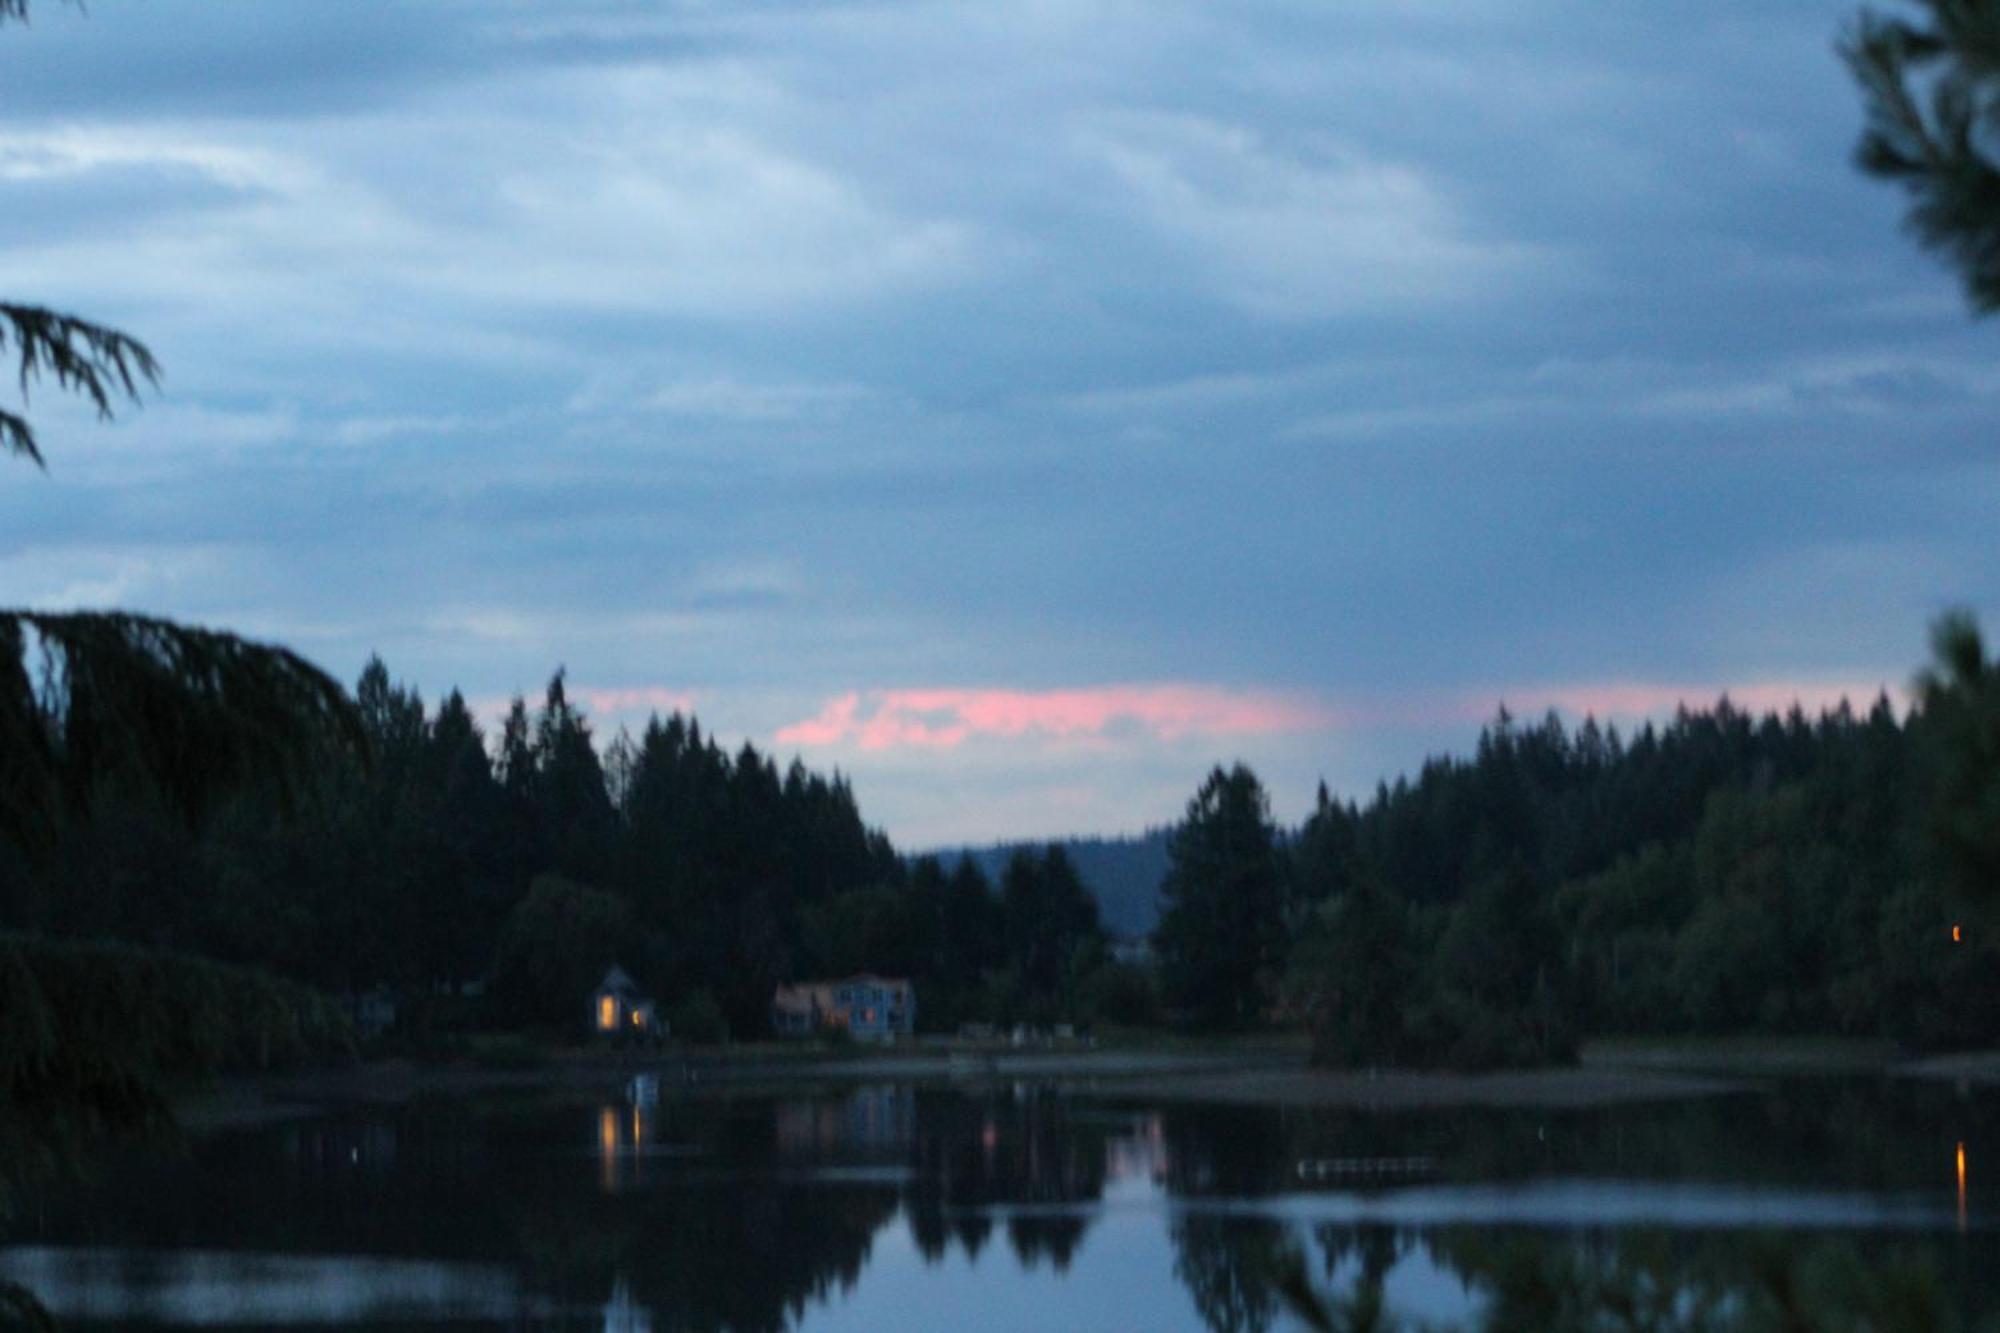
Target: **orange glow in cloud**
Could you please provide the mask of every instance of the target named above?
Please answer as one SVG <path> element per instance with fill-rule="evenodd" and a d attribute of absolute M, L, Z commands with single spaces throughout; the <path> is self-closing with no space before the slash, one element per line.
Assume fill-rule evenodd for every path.
<path fill-rule="evenodd" d="M 1296 696 L 1183 684 L 1109 686 L 1041 691 L 945 688 L 853 692 L 830 699 L 816 716 L 778 730 L 779 744 L 813 747 L 849 743 L 869 752 L 899 748 L 950 749 L 974 737 L 1078 739 L 1100 738 L 1130 729 L 1164 741 L 1191 736 L 1233 736 L 1324 730 L 1335 720 L 1328 709 Z"/>

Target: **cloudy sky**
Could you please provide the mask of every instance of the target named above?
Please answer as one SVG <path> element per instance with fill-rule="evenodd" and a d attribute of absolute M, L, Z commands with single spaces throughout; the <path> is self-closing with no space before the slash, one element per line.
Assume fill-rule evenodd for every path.
<path fill-rule="evenodd" d="M 904 844 L 1136 828 L 1174 818 L 1211 763 L 1247 759 L 1294 818 L 1320 779 L 1353 794 L 1472 737 L 1497 704 L 1631 718 L 1718 693 L 1773 707 L 1903 685 L 1942 606 L 2000 612 L 2000 324 L 1974 325 L 1950 280 L 1898 233 L 1901 200 L 1849 168 L 1857 102 L 1831 50 L 1849 4 L 1607 5 L 1598 0 L 783 2 L 94 0 L 86 14 L 46 1 L 0 36 L 0 293 L 90 315 L 142 334 L 167 366 L 164 390 L 108 427 L 46 390 L 31 399 L 50 465 L 0 470 L 0 602 L 140 608 L 286 641 L 350 681 L 372 651 L 432 700 L 454 684 L 489 709 L 563 666 L 604 729 L 680 706 L 721 734 L 851 773 L 866 814 Z"/>

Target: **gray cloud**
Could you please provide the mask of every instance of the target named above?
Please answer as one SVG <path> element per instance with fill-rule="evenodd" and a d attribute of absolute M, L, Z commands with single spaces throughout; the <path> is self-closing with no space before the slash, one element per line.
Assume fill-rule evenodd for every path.
<path fill-rule="evenodd" d="M 852 769 L 870 812 L 909 840 L 1136 825 L 1170 817 L 1211 759 L 1258 762 L 1293 812 L 1320 773 L 1352 791 L 1472 733 L 1467 697 L 1652 698 L 1639 687 L 1903 680 L 1936 608 L 1955 600 L 1993 609 L 1995 338 L 1895 230 L 1899 203 L 1846 165 L 1857 111 L 1830 46 L 1845 10 L 1794 0 L 1701 15 L 1568 3 L 1282 4 L 1251 11 L 1161 0 L 1026 0 L 1014 5 L 459 3 L 396 7 L 107 1 L 0 34 L 0 290 L 130 324 L 166 359 L 166 393 L 110 428 L 45 392 L 34 399 L 53 468 L 0 473 L 0 587 L 13 602 L 121 601 L 288 638 L 345 674 L 379 648 L 400 676 L 490 699 L 537 686 L 558 661 L 606 699 L 696 698 L 706 721 L 762 742 L 849 692 L 930 687 L 1032 691 L 1174 683 L 1318 699 L 1344 727 L 1223 739 L 1118 733 L 1082 750 L 1004 736 L 958 753 L 815 753 Z"/>

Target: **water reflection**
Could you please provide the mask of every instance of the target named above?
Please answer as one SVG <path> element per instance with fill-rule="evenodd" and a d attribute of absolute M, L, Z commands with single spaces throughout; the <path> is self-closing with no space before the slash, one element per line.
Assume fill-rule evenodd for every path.
<path fill-rule="evenodd" d="M 509 1273 L 498 1266 L 387 1259 L 357 1254 L 283 1255 L 252 1251 L 23 1246 L 0 1251 L 0 1276 L 33 1292 L 65 1325 L 82 1326 L 101 1321 L 177 1327 L 359 1324 L 420 1310 L 437 1319 L 490 1321 L 543 1315 L 538 1302 L 520 1290 Z"/>
<path fill-rule="evenodd" d="M 1935 1097 L 1928 1089 L 1829 1084 L 1719 1101 L 1565 1114 L 1306 1112 L 1118 1103 L 1023 1085 L 969 1091 L 882 1085 L 803 1095 L 614 1096 L 580 1105 L 441 1104 L 218 1136 L 178 1158 L 149 1150 L 112 1161 L 99 1182 L 34 1185 L 0 1230 L 0 1278 L 30 1285 L 73 1327 L 181 1328 L 221 1323 L 673 1330 L 912 1326 L 1017 1327 L 1025 1324 L 1259 1330 L 1287 1325 L 1373 1329 L 1470 1320 L 1498 1327 L 1588 1327 L 1590 1308 L 1646 1312 L 1645 1328 L 1728 1327 L 1748 1310 L 1826 1312 L 1815 1291 L 1847 1291 L 1859 1275 L 1899 1304 L 1875 1328 L 1913 1310 L 1942 1328 L 2000 1312 L 1996 1233 L 1967 1201 L 1967 1154 L 1990 1133 L 1993 1099 Z M 1421 1161 L 1424 1174 L 1300 1170 L 1301 1163 Z"/>
<path fill-rule="evenodd" d="M 1966 1155 L 1964 1142 L 1960 1141 L 1957 1145 L 1955 1155 L 1957 1220 L 1959 1232 L 1964 1232 L 1967 1228 L 1968 1219 L 1967 1200 Z"/>

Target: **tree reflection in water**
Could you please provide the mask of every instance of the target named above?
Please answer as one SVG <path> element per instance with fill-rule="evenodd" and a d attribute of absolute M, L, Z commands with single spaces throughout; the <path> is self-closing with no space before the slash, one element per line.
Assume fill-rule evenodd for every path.
<path fill-rule="evenodd" d="M 1275 1222 L 1210 1216 L 1176 1224 L 1177 1273 L 1188 1285 L 1202 1318 L 1215 1333 L 1263 1333 L 1284 1314 L 1307 1328 L 1339 1333 L 1455 1328 L 1491 1333 L 1946 1333 L 1977 1326 L 1955 1309 L 1935 1264 L 1920 1248 L 1894 1245 L 1864 1251 L 1851 1240 L 1816 1236 L 1713 1237 L 1642 1233 L 1590 1236 L 1432 1232 L 1391 1235 L 1392 1252 L 1416 1251 L 1461 1279 L 1479 1298 L 1481 1309 L 1461 1323 L 1405 1322 L 1388 1311 L 1383 1290 L 1388 1266 L 1364 1258 L 1359 1272 L 1341 1283 L 1329 1282 L 1349 1252 L 1380 1247 L 1383 1237 L 1364 1227 L 1315 1229 L 1323 1274 L 1312 1276 L 1300 1235 Z"/>
<path fill-rule="evenodd" d="M 1102 1282 L 1106 1258 L 1156 1217 L 1160 1230 L 1145 1232 L 1151 1264 L 1162 1242 L 1188 1302 L 1169 1313 L 1219 1329 L 1849 1330 L 1976 1328 L 1974 1317 L 1998 1310 L 1994 1234 L 1981 1225 L 1974 1179 L 1967 1231 L 1954 1227 L 1957 1145 L 1994 1139 L 1978 1105 L 1931 1094 L 1816 1088 L 1808 1095 L 1522 1116 L 1473 1110 L 1402 1114 L 1121 1104 L 1028 1087 L 832 1089 L 809 1097 L 749 1093 L 550 1107 L 489 1102 L 340 1115 L 201 1141 L 188 1157 L 151 1153 L 119 1164 L 101 1185 L 45 1175 L 13 1196 L 34 1200 L 0 1228 L 0 1280 L 28 1280 L 74 1327 L 160 1327 L 163 1289 L 215 1313 L 279 1308 L 257 1271 L 342 1283 L 355 1316 L 408 1326 L 407 1312 L 366 1314 L 420 1267 L 503 1327 L 784 1330 L 854 1290 L 900 1217 L 913 1272 L 938 1268 L 942 1323 L 952 1298 L 1018 1279 L 1064 1300 L 1054 1282 Z M 1605 1226 L 1593 1213 L 1598 1195 L 1556 1198 L 1562 1217 L 1454 1219 L 1452 1209 L 1520 1199 L 1553 1180 L 1677 1182 L 1766 1190 L 1757 1197 L 1886 1198 L 1928 1190 L 1942 1230 L 1860 1236 L 1849 1223 L 1749 1244 L 1754 1225 Z M 1304 1182 L 1297 1163 L 1348 1154 L 1435 1162 L 1426 1179 L 1372 1185 Z M 172 1275 L 175 1256 L 229 1256 L 199 1291 Z M 1435 1310 L 1405 1300 L 1417 1277 L 1444 1293 Z M 1102 1220 L 1113 1208 L 1142 1226 L 1118 1231 Z"/>
<path fill-rule="evenodd" d="M 1991 1105 L 1935 1088 L 1821 1082 L 1804 1088 L 1644 1107 L 1531 1115 L 1478 1109 L 1396 1115 L 1358 1110 L 1279 1111 L 1190 1105 L 1162 1113 L 1169 1186 L 1179 1205 L 1171 1228 L 1176 1270 L 1206 1325 L 1219 1333 L 1252 1333 L 1284 1324 L 1339 1331 L 1461 1328 L 1489 1333 L 1762 1333 L 1931 1333 L 2000 1327 L 2000 1270 L 1992 1232 L 1970 1226 L 1962 1136 L 1991 1131 Z M 1607 1226 L 1581 1215 L 1561 1223 L 1403 1226 L 1374 1221 L 1300 1223 L 1318 1192 L 1336 1212 L 1390 1211 L 1411 1185 L 1448 1216 L 1455 1182 L 1532 1182 L 1562 1179 L 1661 1183 L 1665 1210 L 1678 1206 L 1672 1182 L 1708 1189 L 1749 1187 L 1768 1202 L 1812 1185 L 1799 1210 L 1846 1206 L 1865 1216 L 1870 1199 L 1910 1200 L 1912 1215 L 1931 1217 L 1949 1197 L 1957 1235 L 1946 1238 L 1923 1223 L 1862 1239 L 1821 1217 L 1806 1230 L 1749 1225 Z M 1460 1285 L 1471 1312 L 1454 1317 L 1398 1318 L 1385 1299 L 1390 1275 L 1408 1258 Z M 1310 1187 L 1297 1178 L 1302 1159 L 1434 1159 L 1436 1180 Z M 1295 1208 L 1260 1214 L 1255 1199 L 1290 1196 Z"/>
<path fill-rule="evenodd" d="M 1009 1245 L 1024 1268 L 1033 1269 L 1046 1258 L 1056 1272 L 1065 1271 L 1083 1240 L 1106 1180 L 1106 1126 L 1076 1124 L 1074 1102 L 1049 1090 L 1023 1088 L 970 1096 L 938 1091 L 919 1092 L 911 1159 L 915 1169 L 904 1200 L 913 1237 L 928 1263 L 941 1262 L 953 1237 L 963 1245 L 968 1259 L 976 1259 L 997 1218 L 1004 1218 Z"/>

